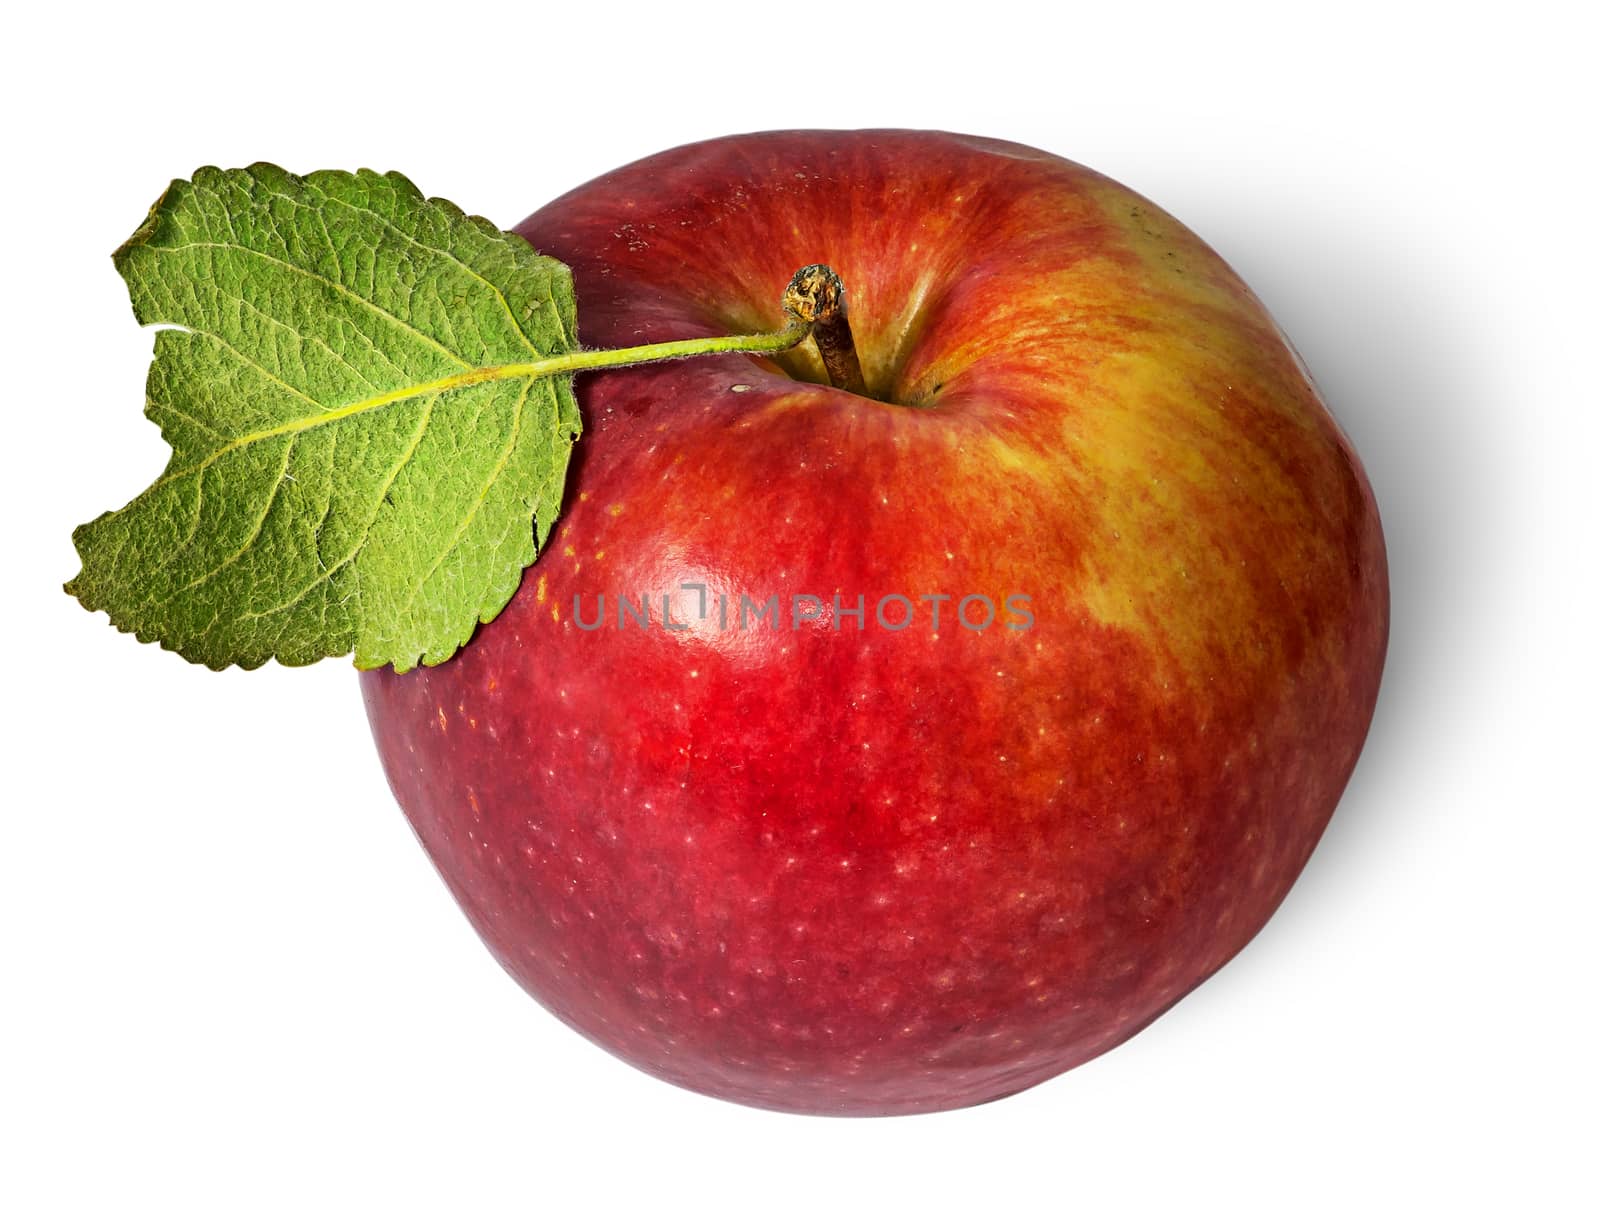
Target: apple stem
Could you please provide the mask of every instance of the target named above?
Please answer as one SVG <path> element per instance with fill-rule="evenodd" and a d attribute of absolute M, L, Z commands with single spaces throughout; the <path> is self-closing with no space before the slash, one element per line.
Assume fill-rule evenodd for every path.
<path fill-rule="evenodd" d="M 797 271 L 785 292 L 783 305 L 790 316 L 811 324 L 810 334 L 817 348 L 832 386 L 863 396 L 869 396 L 848 320 L 845 289 L 842 279 L 830 266 L 814 263 Z"/>
<path fill-rule="evenodd" d="M 789 323 L 777 332 L 673 340 L 617 349 L 578 349 L 532 362 L 479 367 L 379 397 L 364 407 L 373 408 L 399 400 L 488 382 L 512 379 L 540 379 L 585 371 L 633 366 L 707 355 L 738 353 L 768 355 L 790 350 L 812 337 L 816 342 L 832 385 L 864 396 L 868 395 L 845 314 L 844 287 L 838 275 L 825 265 L 811 265 L 797 272 L 784 292 L 783 305 Z"/>

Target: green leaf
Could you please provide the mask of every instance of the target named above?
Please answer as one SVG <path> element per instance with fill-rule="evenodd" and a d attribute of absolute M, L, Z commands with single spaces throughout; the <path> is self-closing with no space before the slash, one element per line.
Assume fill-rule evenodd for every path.
<path fill-rule="evenodd" d="M 256 667 L 271 657 L 293 666 L 353 651 L 360 667 L 441 663 L 508 602 L 555 522 L 579 417 L 570 374 L 551 374 L 536 364 L 576 350 L 574 297 L 567 267 L 442 200 L 425 198 L 399 174 L 324 172 L 302 178 L 261 163 L 245 170 L 204 169 L 170 187 L 115 259 L 141 323 L 175 326 L 157 331 L 145 406 L 174 452 L 165 473 L 129 505 L 76 529 L 74 537 L 84 569 L 66 588 L 90 610 L 106 610 L 115 626 L 212 667 Z"/>

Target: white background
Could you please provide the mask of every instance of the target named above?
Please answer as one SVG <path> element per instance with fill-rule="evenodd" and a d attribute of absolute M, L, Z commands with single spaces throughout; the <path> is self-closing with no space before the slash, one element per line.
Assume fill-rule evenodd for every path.
<path fill-rule="evenodd" d="M 1571 6 L 1106 4 L 1094 8 L 775 5 L 638 11 L 587 2 L 556 18 L 532 0 L 514 7 L 161 2 L 106 9 L 44 4 L 8 18 L 4 219 L 4 814 L 0 837 L 0 1207 L 12 1212 L 536 1211 L 1573 1210 L 1594 1200 L 1596 795 L 1597 254 L 1593 112 Z M 1237 961 L 1140 1037 L 1090 1065 L 1020 1096 L 963 1113 L 876 1121 L 820 1120 L 752 1111 L 678 1091 L 633 1071 L 556 1024 L 498 970 L 432 872 L 385 789 L 348 665 L 213 675 L 117 634 L 58 590 L 76 568 L 69 530 L 148 484 L 166 451 L 139 408 L 150 348 L 108 259 L 167 181 L 205 163 L 388 168 L 505 225 L 604 169 L 695 137 L 795 125 L 942 127 L 1024 141 L 1093 165 L 1152 197 L 1211 241 L 1260 293 L 1300 348 L 1365 459 L 1387 524 L 1395 604 L 1389 667 L 1370 743 L 1325 841 L 1279 915 Z"/>

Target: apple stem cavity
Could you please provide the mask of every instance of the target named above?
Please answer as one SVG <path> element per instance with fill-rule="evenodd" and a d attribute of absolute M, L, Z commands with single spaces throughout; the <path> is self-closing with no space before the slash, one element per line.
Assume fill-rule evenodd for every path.
<path fill-rule="evenodd" d="M 785 292 L 784 307 L 789 316 L 810 324 L 810 334 L 820 354 L 831 386 L 862 396 L 869 396 L 848 320 L 845 289 L 842 279 L 830 266 L 814 263 L 796 272 Z"/>

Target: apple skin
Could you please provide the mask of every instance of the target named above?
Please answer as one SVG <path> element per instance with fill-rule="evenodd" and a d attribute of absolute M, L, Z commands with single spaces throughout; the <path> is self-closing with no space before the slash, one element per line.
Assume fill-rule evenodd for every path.
<path fill-rule="evenodd" d="M 370 721 L 395 795 L 448 886 L 504 968 L 553 1013 L 619 1057 L 681 1086 L 756 1106 L 826 1114 L 895 1114 L 960 1107 L 1013 1093 L 1088 1060 L 1137 1032 L 1231 958 L 1265 923 L 1307 861 L 1354 766 L 1375 705 L 1388 629 L 1387 560 L 1373 496 L 1358 461 L 1283 335 L 1242 281 L 1199 239 L 1142 197 L 1087 169 L 1024 146 L 937 132 L 770 132 L 678 148 L 606 175 L 544 207 L 517 230 L 574 270 L 584 343 L 601 347 L 781 327 L 780 295 L 793 270 L 821 260 L 841 272 L 868 385 L 891 404 L 828 388 L 808 351 L 769 361 L 727 355 L 579 377 L 584 423 L 560 525 L 511 604 L 453 659 L 433 669 L 362 674 Z M 866 628 L 843 616 L 770 632 L 699 621 L 682 583 L 706 583 L 712 595 L 866 595 Z M 928 613 L 898 633 L 876 627 L 873 604 L 888 594 L 1030 595 L 1033 628 L 974 631 Z M 617 594 L 654 596 L 656 626 L 616 628 Z M 611 620 L 591 632 L 574 626 L 574 596 L 591 622 L 601 593 Z M 660 628 L 659 597 L 669 591 L 687 632 Z"/>

